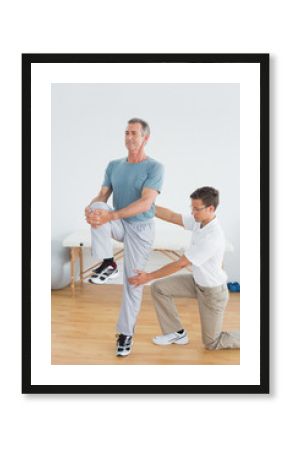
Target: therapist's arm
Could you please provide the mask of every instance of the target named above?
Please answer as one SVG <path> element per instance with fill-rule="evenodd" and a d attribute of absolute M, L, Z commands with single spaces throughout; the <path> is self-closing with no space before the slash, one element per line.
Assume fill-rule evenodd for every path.
<path fill-rule="evenodd" d="M 147 273 L 142 271 L 136 270 L 137 275 L 128 279 L 129 283 L 133 285 L 138 286 L 153 280 L 165 277 L 177 272 L 192 263 L 186 258 L 184 254 L 179 260 L 173 262 L 168 264 L 153 272 Z"/>
<path fill-rule="evenodd" d="M 175 224 L 182 226 L 183 226 L 182 215 L 172 211 L 166 208 L 156 205 L 155 214 L 156 217 L 162 220 Z"/>

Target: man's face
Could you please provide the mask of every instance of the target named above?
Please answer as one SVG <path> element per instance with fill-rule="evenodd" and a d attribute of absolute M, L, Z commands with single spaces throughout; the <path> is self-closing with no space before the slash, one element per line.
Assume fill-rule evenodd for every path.
<path fill-rule="evenodd" d="M 125 133 L 125 144 L 128 150 L 131 154 L 137 153 L 141 150 L 140 149 L 148 139 L 149 138 L 145 135 L 143 133 L 142 127 L 140 123 L 132 123 L 127 126 Z"/>
<path fill-rule="evenodd" d="M 192 205 L 191 203 L 192 210 L 192 214 L 194 217 L 195 221 L 201 223 L 205 224 L 213 218 L 215 212 L 215 208 L 211 205 L 211 206 L 206 207 L 201 199 L 192 199 Z"/>

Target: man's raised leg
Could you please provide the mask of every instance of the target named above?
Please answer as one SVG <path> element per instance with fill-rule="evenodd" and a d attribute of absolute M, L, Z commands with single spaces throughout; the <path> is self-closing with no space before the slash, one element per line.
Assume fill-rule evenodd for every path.
<path fill-rule="evenodd" d="M 97 268 L 93 270 L 93 274 L 89 280 L 92 284 L 105 284 L 109 279 L 117 277 L 119 275 L 117 265 L 114 259 L 112 237 L 116 240 L 123 241 L 124 237 L 124 228 L 121 220 L 117 220 L 95 227 L 91 227 L 91 239 L 92 255 L 95 259 L 103 261 Z M 101 209 L 110 210 L 109 206 L 103 202 L 96 202 L 91 205 L 91 210 Z"/>

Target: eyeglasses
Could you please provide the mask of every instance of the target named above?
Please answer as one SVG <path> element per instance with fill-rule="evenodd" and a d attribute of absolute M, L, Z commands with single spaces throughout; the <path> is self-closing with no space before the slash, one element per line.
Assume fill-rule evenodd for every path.
<path fill-rule="evenodd" d="M 191 210 L 194 212 L 199 212 L 203 210 L 204 209 L 208 208 L 208 206 L 205 206 L 200 208 L 192 207 L 191 206 Z"/>

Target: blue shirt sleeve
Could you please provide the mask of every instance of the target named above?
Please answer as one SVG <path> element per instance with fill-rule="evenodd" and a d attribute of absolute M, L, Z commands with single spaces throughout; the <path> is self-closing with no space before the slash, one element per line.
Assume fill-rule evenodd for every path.
<path fill-rule="evenodd" d="M 163 183 L 164 175 L 164 167 L 162 164 L 158 163 L 159 164 L 154 164 L 150 170 L 147 178 L 143 186 L 144 187 L 150 188 L 155 190 L 159 192 L 160 194 Z"/>
<path fill-rule="evenodd" d="M 110 162 L 107 167 L 105 173 L 104 179 L 102 185 L 107 187 L 112 188 L 111 175 L 112 170 L 111 166 L 111 162 Z"/>

